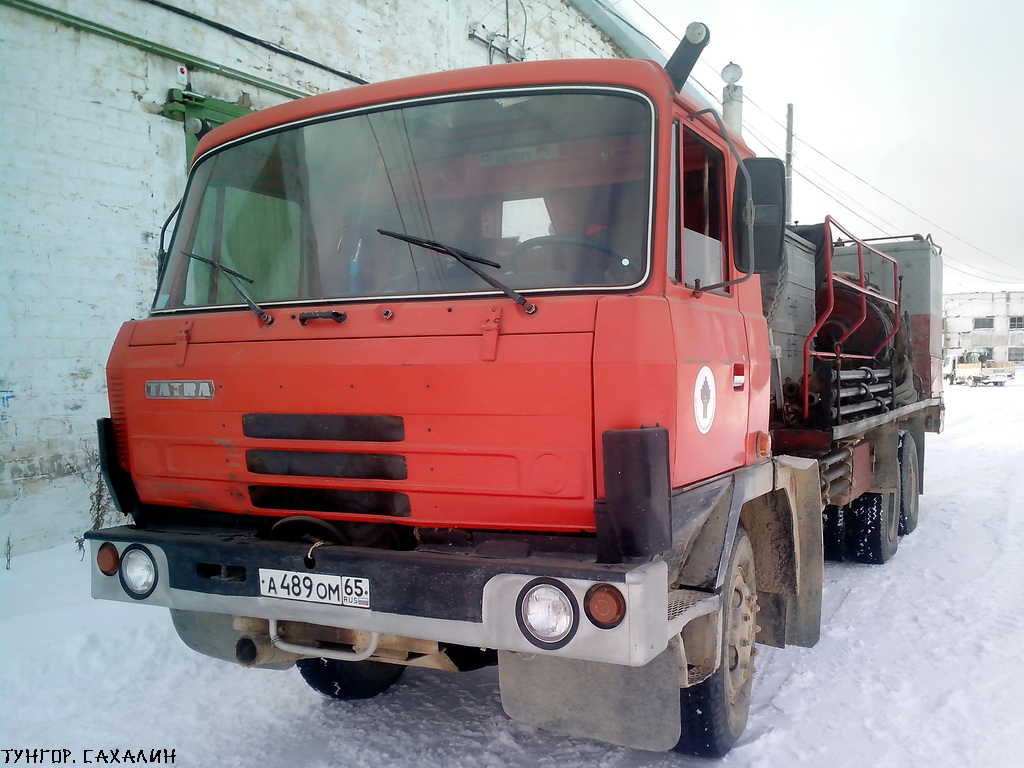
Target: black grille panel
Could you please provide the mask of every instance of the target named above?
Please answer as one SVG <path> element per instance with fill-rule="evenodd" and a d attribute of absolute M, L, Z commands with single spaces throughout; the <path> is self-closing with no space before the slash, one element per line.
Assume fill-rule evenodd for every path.
<path fill-rule="evenodd" d="M 407 480 L 406 458 L 400 455 L 271 450 L 250 450 L 245 453 L 248 471 L 258 474 L 384 480 Z"/>
<path fill-rule="evenodd" d="M 244 436 L 265 439 L 379 442 L 399 442 L 405 440 L 404 419 L 398 416 L 380 415 L 291 414 L 245 414 L 242 418 Z"/>
<path fill-rule="evenodd" d="M 313 512 L 327 512 L 405 517 L 410 516 L 411 508 L 408 496 L 403 493 L 376 491 L 268 486 L 252 485 L 249 489 L 250 500 L 255 507 L 267 509 L 282 509 Z"/>

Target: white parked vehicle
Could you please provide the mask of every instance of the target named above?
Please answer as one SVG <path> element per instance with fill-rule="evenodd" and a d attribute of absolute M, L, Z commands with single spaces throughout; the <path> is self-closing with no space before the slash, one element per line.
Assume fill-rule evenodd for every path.
<path fill-rule="evenodd" d="M 986 353 L 974 351 L 968 351 L 957 355 L 947 354 L 943 363 L 943 377 L 951 384 L 966 383 L 973 387 L 985 384 L 1001 386 L 1015 377 L 1015 365 L 1011 362 L 996 362 L 989 359 Z"/>

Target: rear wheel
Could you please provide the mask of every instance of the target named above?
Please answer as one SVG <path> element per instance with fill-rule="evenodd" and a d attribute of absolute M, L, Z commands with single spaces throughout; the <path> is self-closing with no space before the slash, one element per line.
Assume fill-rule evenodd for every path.
<path fill-rule="evenodd" d="M 296 664 L 302 677 L 308 685 L 322 695 L 339 700 L 354 700 L 371 698 L 387 690 L 401 677 L 405 670 L 405 666 L 369 661 L 360 661 L 350 662 L 321 658 L 299 659 Z"/>
<path fill-rule="evenodd" d="M 823 514 L 823 534 L 824 560 L 841 562 L 846 559 L 846 538 L 845 507 L 829 504 L 824 507 Z"/>
<path fill-rule="evenodd" d="M 902 431 L 900 435 L 898 455 L 901 479 L 899 535 L 905 535 L 914 531 L 918 525 L 919 509 L 919 461 L 916 443 L 912 435 L 908 432 Z"/>
<path fill-rule="evenodd" d="M 751 543 L 741 526 L 737 531 L 729 563 L 728 575 L 722 593 L 722 645 L 719 669 L 706 680 L 694 686 L 680 689 L 681 738 L 674 749 L 678 752 L 705 757 L 720 757 L 726 754 L 741 735 L 747 723 L 754 669 L 753 660 L 756 629 L 756 580 Z"/>
<path fill-rule="evenodd" d="M 898 547 L 900 520 L 900 494 L 898 490 L 894 493 L 865 493 L 853 500 L 847 507 L 848 518 L 847 523 L 849 551 L 858 562 L 872 564 L 883 564 L 893 557 Z"/>

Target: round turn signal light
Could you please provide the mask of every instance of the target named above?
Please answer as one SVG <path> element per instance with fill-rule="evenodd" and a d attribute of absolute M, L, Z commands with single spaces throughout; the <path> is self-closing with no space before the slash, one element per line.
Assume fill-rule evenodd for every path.
<path fill-rule="evenodd" d="M 96 556 L 96 564 L 101 573 L 108 576 L 112 576 L 117 573 L 119 566 L 119 555 L 116 546 L 110 542 L 106 542 L 101 545 L 97 551 Z"/>
<path fill-rule="evenodd" d="M 596 627 L 603 629 L 611 629 L 617 626 L 623 621 L 626 611 L 626 602 L 621 592 L 615 587 L 609 584 L 596 584 L 589 589 L 585 598 L 585 611 L 588 618 Z"/>

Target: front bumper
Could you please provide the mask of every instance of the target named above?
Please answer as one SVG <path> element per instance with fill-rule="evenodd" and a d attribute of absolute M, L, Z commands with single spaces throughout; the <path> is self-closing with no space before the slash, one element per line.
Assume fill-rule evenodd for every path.
<path fill-rule="evenodd" d="M 160 606 L 181 610 L 298 622 L 470 646 L 642 667 L 662 652 L 687 616 L 679 613 L 679 595 L 669 596 L 666 564 L 659 557 L 644 563 L 600 564 L 585 559 L 534 557 L 517 559 L 487 558 L 461 553 L 392 551 L 336 546 L 317 547 L 312 568 L 305 563 L 311 547 L 307 544 L 263 540 L 246 534 L 143 530 L 128 526 L 88 532 L 93 554 L 92 597 Z M 574 595 L 580 612 L 578 628 L 570 641 L 557 650 L 541 649 L 529 641 L 516 622 L 516 601 L 523 589 L 538 577 L 555 579 Z M 261 596 L 258 570 L 264 569 L 368 579 L 372 590 L 369 609 Z M 119 553 L 132 544 L 144 547 L 156 562 L 157 580 L 152 592 L 141 600 L 126 593 L 117 576 L 104 575 L 95 564 L 97 550 L 105 541 L 115 545 Z M 612 629 L 601 629 L 588 620 L 582 607 L 588 590 L 596 583 L 611 583 L 623 593 L 627 607 L 624 622 Z M 700 594 L 704 606 L 683 613 L 705 613 L 717 606 L 717 596 Z"/>

